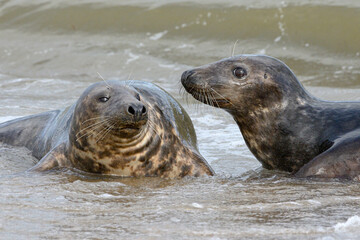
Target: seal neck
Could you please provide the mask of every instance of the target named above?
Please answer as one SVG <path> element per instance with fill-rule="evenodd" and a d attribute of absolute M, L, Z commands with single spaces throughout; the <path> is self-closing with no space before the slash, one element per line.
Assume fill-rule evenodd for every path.
<path fill-rule="evenodd" d="M 317 112 L 312 103 L 313 100 L 308 100 L 300 97 L 296 97 L 291 101 L 283 101 L 279 103 L 270 105 L 265 108 L 259 108 L 255 110 L 248 111 L 246 115 L 233 114 L 235 120 L 238 125 L 246 143 L 250 150 L 266 169 L 278 169 L 290 172 L 295 171 L 302 166 L 308 161 L 318 154 L 318 148 L 317 143 L 320 136 L 317 129 L 323 127 L 314 119 L 318 119 Z"/>

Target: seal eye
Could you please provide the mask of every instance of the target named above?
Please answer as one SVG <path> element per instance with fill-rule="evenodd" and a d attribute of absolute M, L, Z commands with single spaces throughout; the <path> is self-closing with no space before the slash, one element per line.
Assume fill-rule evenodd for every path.
<path fill-rule="evenodd" d="M 109 97 L 100 97 L 98 100 L 101 102 L 107 102 L 109 99 Z"/>
<path fill-rule="evenodd" d="M 240 79 L 245 77 L 247 74 L 247 72 L 244 68 L 238 67 L 234 69 L 233 72 L 234 76 Z"/>
<path fill-rule="evenodd" d="M 135 94 L 137 95 L 135 96 L 138 101 L 140 101 L 140 95 L 139 94 Z"/>

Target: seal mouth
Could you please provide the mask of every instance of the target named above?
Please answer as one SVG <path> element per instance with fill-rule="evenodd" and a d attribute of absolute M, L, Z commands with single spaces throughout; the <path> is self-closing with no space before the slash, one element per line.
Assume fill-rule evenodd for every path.
<path fill-rule="evenodd" d="M 117 129 L 119 130 L 117 131 L 123 132 L 127 132 L 138 131 L 142 128 L 140 127 L 121 127 Z"/>
<path fill-rule="evenodd" d="M 230 100 L 229 100 L 223 96 L 214 89 L 212 87 L 204 88 L 199 87 L 195 86 L 193 86 L 189 88 L 185 87 L 185 90 L 190 94 L 197 100 L 208 105 L 219 108 L 223 108 L 228 107 L 232 105 Z"/>
<path fill-rule="evenodd" d="M 143 120 L 144 121 L 138 121 L 131 123 L 123 124 L 119 124 L 116 128 L 116 130 L 120 131 L 124 131 L 129 130 L 127 131 L 139 130 L 145 125 L 147 121 Z"/>
<path fill-rule="evenodd" d="M 127 125 L 129 126 L 120 126 L 114 129 L 114 134 L 119 136 L 123 138 L 130 138 L 140 133 L 142 130 L 144 126 L 133 126 Z"/>
<path fill-rule="evenodd" d="M 145 126 L 147 122 L 147 118 L 142 120 L 137 121 L 139 120 L 130 119 L 132 120 L 127 119 L 127 120 L 117 118 L 115 119 L 114 119 L 108 123 L 108 128 L 113 132 L 116 134 L 124 135 L 135 134 L 139 132 Z"/>

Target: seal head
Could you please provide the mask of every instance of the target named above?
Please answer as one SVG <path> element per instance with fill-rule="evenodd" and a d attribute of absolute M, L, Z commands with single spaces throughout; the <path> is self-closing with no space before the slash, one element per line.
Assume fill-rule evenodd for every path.
<path fill-rule="evenodd" d="M 230 112 L 236 112 L 237 115 L 247 116 L 250 112 L 257 112 L 267 108 L 271 108 L 286 104 L 290 101 L 296 102 L 304 98 L 309 100 L 309 96 L 290 69 L 282 62 L 272 57 L 264 56 L 240 55 L 210 64 L 184 72 L 181 78 L 181 81 L 185 89 L 196 99 L 206 104 L 225 109 Z"/>
<path fill-rule="evenodd" d="M 88 88 L 79 99 L 76 105 L 74 116 L 72 120 L 73 131 L 70 137 L 71 140 L 78 142 L 85 146 L 90 144 L 89 141 L 93 140 L 97 142 L 108 134 L 111 134 L 126 139 L 133 137 L 139 134 L 146 124 L 148 120 L 148 111 L 146 105 L 141 101 L 139 93 L 133 88 L 129 86 L 122 88 L 115 88 L 102 83 L 98 83 Z M 90 138 L 88 134 L 94 137 L 94 139 Z"/>

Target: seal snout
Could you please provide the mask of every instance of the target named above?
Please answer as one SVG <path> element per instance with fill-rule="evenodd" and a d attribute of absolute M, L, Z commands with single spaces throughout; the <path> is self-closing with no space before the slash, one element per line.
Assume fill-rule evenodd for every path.
<path fill-rule="evenodd" d="M 199 80 L 198 72 L 195 69 L 184 71 L 181 77 L 181 82 L 187 92 L 191 94 L 194 92 L 196 92 L 197 89 L 202 89 L 206 88 L 205 84 L 202 80 L 201 82 L 201 76 Z"/>
<path fill-rule="evenodd" d="M 183 85 L 187 84 L 189 81 L 191 76 L 194 75 L 195 71 L 191 70 L 188 70 L 184 72 L 183 73 L 181 77 L 181 81 Z"/>
<path fill-rule="evenodd" d="M 127 114 L 134 117 L 135 120 L 140 120 L 144 119 L 147 115 L 147 109 L 145 105 L 141 103 L 130 103 L 127 108 Z"/>

